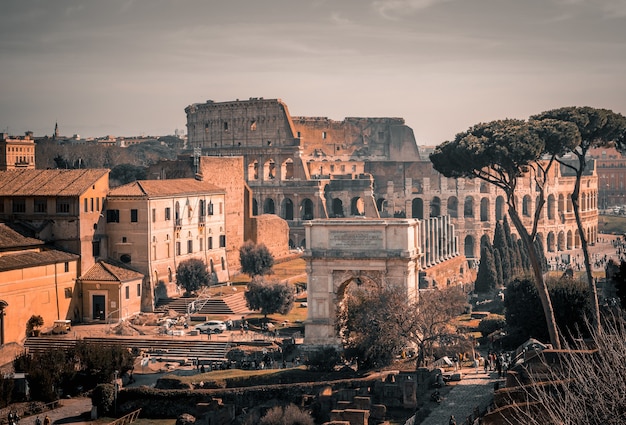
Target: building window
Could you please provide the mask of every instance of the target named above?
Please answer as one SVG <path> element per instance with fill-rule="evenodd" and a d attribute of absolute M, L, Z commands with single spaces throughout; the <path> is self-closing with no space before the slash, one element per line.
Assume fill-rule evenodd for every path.
<path fill-rule="evenodd" d="M 228 131 L 228 122 L 224 122 L 223 125 L 224 131 Z"/>
<path fill-rule="evenodd" d="M 176 255 L 181 255 L 181 244 L 180 242 L 176 242 Z"/>
<path fill-rule="evenodd" d="M 127 286 L 125 288 L 125 297 L 127 300 L 130 299 L 130 288 L 131 287 Z"/>
<path fill-rule="evenodd" d="M 12 212 L 15 213 L 25 213 L 26 211 L 26 202 L 24 198 L 15 198 L 14 200 L 13 198 Z"/>
<path fill-rule="evenodd" d="M 213 239 L 214 238 L 210 237 L 208 239 L 208 248 L 209 250 L 213 249 Z"/>
<path fill-rule="evenodd" d="M 90 211 L 93 212 L 94 210 L 94 198 L 90 198 Z"/>
<path fill-rule="evenodd" d="M 100 211 L 100 198 L 96 198 L 96 211 Z"/>
<path fill-rule="evenodd" d="M 65 262 L 64 265 L 64 272 L 67 273 L 69 272 L 69 262 Z"/>
<path fill-rule="evenodd" d="M 107 223 L 119 223 L 119 210 L 115 209 L 117 210 L 107 210 Z"/>
<path fill-rule="evenodd" d="M 131 212 L 131 222 L 135 222 L 135 224 L 138 220 L 138 210 L 136 209 L 131 209 L 130 214 Z"/>
<path fill-rule="evenodd" d="M 220 248 L 222 248 L 226 247 L 226 236 L 224 235 L 220 235 Z"/>
<path fill-rule="evenodd" d="M 127 237 L 123 236 L 122 239 L 122 243 L 127 243 Z"/>
<path fill-rule="evenodd" d="M 58 198 L 56 202 L 56 213 L 61 214 L 69 214 L 70 212 L 70 200 L 65 198 Z"/>
<path fill-rule="evenodd" d="M 67 299 L 71 299 L 73 295 L 72 292 L 72 288 L 65 288 L 64 290 L 65 298 Z"/>
<path fill-rule="evenodd" d="M 327 138 L 327 134 L 324 130 L 322 133 L 322 139 L 326 139 Z"/>
<path fill-rule="evenodd" d="M 156 222 L 156 209 L 153 208 L 152 211 L 152 221 L 153 223 Z"/>
<path fill-rule="evenodd" d="M 188 240 L 187 243 L 187 253 L 190 254 L 193 252 L 193 242 L 192 240 Z"/>
<path fill-rule="evenodd" d="M 37 213 L 47 213 L 47 199 L 45 198 L 35 198 L 34 203 L 34 212 Z"/>
<path fill-rule="evenodd" d="M 173 278 L 172 270 L 169 266 L 168 269 L 168 281 L 171 282 L 172 282 Z"/>
<path fill-rule="evenodd" d="M 4 213 L 4 198 L 0 198 L 0 213 Z"/>
<path fill-rule="evenodd" d="M 140 297 L 141 295 L 141 284 L 138 283 L 136 286 L 137 292 L 137 297 Z"/>
<path fill-rule="evenodd" d="M 88 211 L 88 200 L 86 197 L 84 200 L 84 212 L 87 213 Z"/>
<path fill-rule="evenodd" d="M 208 215 L 211 216 L 214 214 L 213 209 L 213 203 L 211 202 L 209 202 L 208 207 Z"/>
<path fill-rule="evenodd" d="M 99 257 L 100 255 L 100 242 L 99 240 L 97 241 L 93 241 L 92 244 L 92 255 L 95 257 Z"/>
<path fill-rule="evenodd" d="M 165 220 L 167 221 L 171 220 L 171 210 L 168 206 L 166 209 L 165 207 Z"/>

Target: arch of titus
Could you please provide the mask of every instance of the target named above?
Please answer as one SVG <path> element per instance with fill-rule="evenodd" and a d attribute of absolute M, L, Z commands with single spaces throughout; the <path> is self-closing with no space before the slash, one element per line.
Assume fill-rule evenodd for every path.
<path fill-rule="evenodd" d="M 420 273 L 426 268 L 440 264 L 445 267 L 450 266 L 455 269 L 461 264 L 460 270 L 455 271 L 458 281 L 462 281 L 464 270 L 464 258 L 459 255 L 454 228 L 446 217 L 427 220 L 407 219 L 340 219 L 312 220 L 304 223 L 307 244 L 304 254 L 308 279 L 308 316 L 305 322 L 305 344 L 318 345 L 335 345 L 340 343 L 335 331 L 336 306 L 341 302 L 346 287 L 352 283 L 360 284 L 366 282 L 382 285 L 393 285 L 406 289 L 407 299 L 419 297 Z"/>

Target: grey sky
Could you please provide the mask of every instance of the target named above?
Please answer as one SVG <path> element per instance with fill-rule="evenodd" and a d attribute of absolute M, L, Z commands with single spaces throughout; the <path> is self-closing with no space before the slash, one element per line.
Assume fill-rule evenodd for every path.
<path fill-rule="evenodd" d="M 99 136 L 164 135 L 185 127 L 185 106 L 210 99 L 224 101 L 253 97 L 280 98 L 286 102 L 292 115 L 323 116 L 339 120 L 347 116 L 402 116 L 413 129 L 419 144 L 439 144 L 475 123 L 502 118 L 523 118 L 547 109 L 569 105 L 604 107 L 626 115 L 626 0 L 108 0 L 3 0 L 0 11 L 0 130 L 18 135 L 29 129 L 37 135 L 51 134 L 57 120 L 63 135 Z"/>

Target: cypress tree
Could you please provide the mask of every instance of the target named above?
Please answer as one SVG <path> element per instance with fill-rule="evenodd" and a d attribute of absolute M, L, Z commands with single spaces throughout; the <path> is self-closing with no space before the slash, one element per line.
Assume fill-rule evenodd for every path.
<path fill-rule="evenodd" d="M 490 244 L 488 238 L 486 238 L 487 243 L 482 243 L 485 238 L 481 238 L 481 251 L 480 262 L 475 285 L 475 291 L 478 293 L 487 293 L 494 289 L 497 282 L 497 278 L 495 266 L 494 257 L 489 248 Z"/>
<path fill-rule="evenodd" d="M 497 221 L 495 230 L 493 246 L 495 251 L 498 251 L 501 260 L 502 278 L 502 282 L 505 286 L 510 280 L 513 274 L 511 264 L 511 259 L 508 247 L 508 243 L 506 237 L 503 225 L 500 221 Z"/>
<path fill-rule="evenodd" d="M 500 253 L 500 251 L 494 249 L 494 261 L 496 269 L 497 285 L 498 287 L 502 287 L 505 286 L 503 275 L 502 266 L 502 261 Z"/>

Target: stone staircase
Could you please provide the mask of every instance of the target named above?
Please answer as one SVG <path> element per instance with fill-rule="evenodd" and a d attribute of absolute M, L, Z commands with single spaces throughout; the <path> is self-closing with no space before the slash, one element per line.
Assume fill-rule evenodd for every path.
<path fill-rule="evenodd" d="M 101 337 L 85 337 L 82 341 L 94 342 L 100 345 L 119 345 L 126 348 L 133 348 L 146 353 L 158 361 L 181 361 L 186 360 L 191 361 L 197 359 L 207 361 L 225 361 L 227 353 L 230 347 L 230 343 L 226 341 L 184 340 L 154 339 L 147 338 Z M 29 352 L 36 352 L 53 348 L 71 348 L 76 344 L 76 340 L 56 337 L 47 337 L 30 337 L 26 339 L 24 346 Z"/>
<path fill-rule="evenodd" d="M 239 292 L 224 296 L 218 296 L 208 299 L 202 308 L 193 314 L 216 315 L 228 316 L 232 315 L 245 314 L 249 312 L 243 292 Z M 197 298 L 184 298 L 169 298 L 159 300 L 155 309 L 156 311 L 163 312 L 169 310 L 173 310 L 180 314 L 187 314 L 187 309 L 189 304 L 197 300 Z"/>

